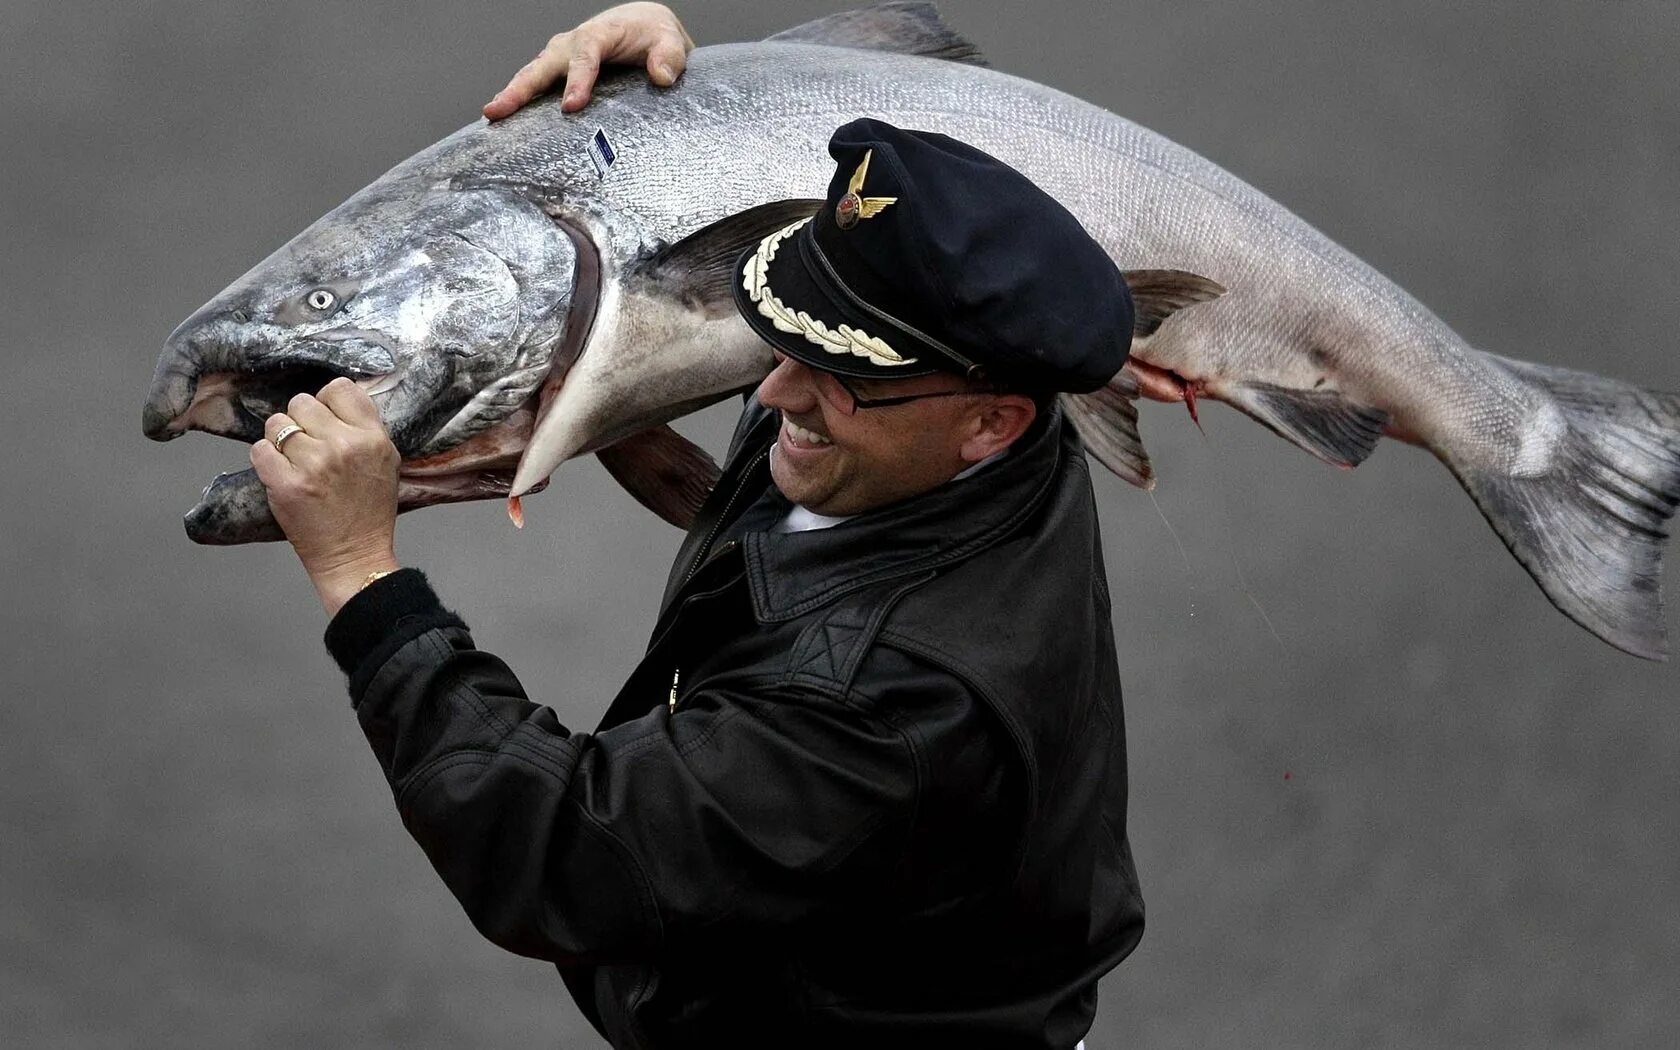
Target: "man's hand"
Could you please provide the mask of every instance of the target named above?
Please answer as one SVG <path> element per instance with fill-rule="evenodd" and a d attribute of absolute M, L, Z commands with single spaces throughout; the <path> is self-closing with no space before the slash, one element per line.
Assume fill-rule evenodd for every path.
<path fill-rule="evenodd" d="M 674 83 L 686 67 L 686 55 L 695 46 L 673 12 L 660 3 L 632 2 L 602 11 L 573 30 L 555 35 L 539 55 L 517 72 L 508 85 L 483 107 L 483 115 L 492 120 L 504 119 L 566 77 L 562 108 L 569 113 L 582 109 L 587 102 L 602 63 L 643 63 L 653 83 L 664 88 Z"/>
<path fill-rule="evenodd" d="M 264 486 L 275 518 L 291 542 L 330 616 L 359 589 L 370 572 L 397 569 L 394 540 L 400 455 L 388 437 L 377 410 L 369 396 L 348 378 L 337 378 L 315 395 L 299 394 L 289 401 L 286 412 L 271 415 L 265 423 L 265 438 L 253 444 L 249 458 Z M 283 439 L 278 450 L 273 440 L 292 424 L 302 428 Z"/>

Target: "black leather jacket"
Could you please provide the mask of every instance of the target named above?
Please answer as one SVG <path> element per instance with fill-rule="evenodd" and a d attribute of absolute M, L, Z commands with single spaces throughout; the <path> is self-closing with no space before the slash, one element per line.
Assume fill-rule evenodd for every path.
<path fill-rule="evenodd" d="M 992 466 L 912 500 L 821 531 L 778 535 L 772 527 L 789 508 L 769 483 L 766 460 L 777 419 L 751 402 L 721 481 L 680 551 L 650 648 L 593 735 L 569 731 L 471 638 L 412 569 L 380 580 L 346 605 L 328 629 L 328 646 L 349 675 L 358 718 L 393 788 L 403 820 L 481 932 L 509 950 L 555 962 L 583 1010 L 614 1046 L 1074 1046 L 1094 1017 L 1097 979 L 1132 951 L 1142 932 L 1142 908 L 1126 835 L 1126 778 L 1120 689 L 1099 534 L 1084 454 L 1056 411 Z"/>

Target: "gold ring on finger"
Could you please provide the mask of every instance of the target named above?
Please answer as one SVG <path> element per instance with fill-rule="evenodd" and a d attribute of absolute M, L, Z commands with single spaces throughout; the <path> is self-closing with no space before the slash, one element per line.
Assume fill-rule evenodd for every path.
<path fill-rule="evenodd" d="M 283 451 L 282 447 L 284 443 L 296 434 L 303 432 L 303 427 L 293 423 L 285 426 L 278 431 L 272 441 L 274 448 L 278 451 Z"/>

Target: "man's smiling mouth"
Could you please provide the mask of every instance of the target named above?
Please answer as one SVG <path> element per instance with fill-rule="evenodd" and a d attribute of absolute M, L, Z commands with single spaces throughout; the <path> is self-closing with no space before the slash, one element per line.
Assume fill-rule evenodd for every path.
<path fill-rule="evenodd" d="M 791 443 L 798 447 L 814 447 L 827 446 L 831 444 L 831 439 L 800 426 L 791 420 L 784 417 L 784 425 L 785 431 Z"/>

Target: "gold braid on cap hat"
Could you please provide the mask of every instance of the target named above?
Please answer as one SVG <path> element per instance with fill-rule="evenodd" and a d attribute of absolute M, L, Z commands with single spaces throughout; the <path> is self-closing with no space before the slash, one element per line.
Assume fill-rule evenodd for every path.
<path fill-rule="evenodd" d="M 761 314 L 779 330 L 800 335 L 830 353 L 857 355 L 881 366 L 898 366 L 914 364 L 917 359 L 903 357 L 880 338 L 869 335 L 843 323 L 833 330 L 803 310 L 793 311 L 774 295 L 767 282 L 767 266 L 776 256 L 780 243 L 812 220 L 806 217 L 761 240 L 756 254 L 747 260 L 742 270 L 743 286 Z"/>

